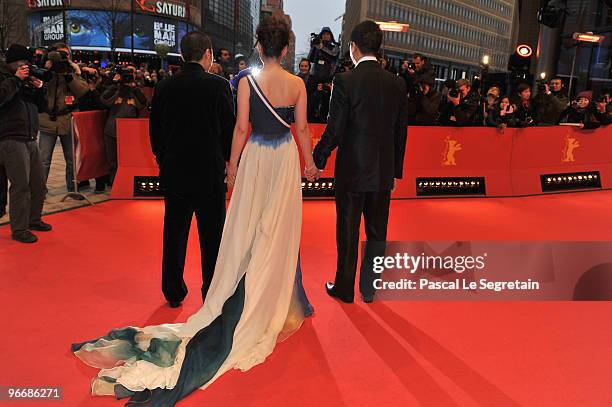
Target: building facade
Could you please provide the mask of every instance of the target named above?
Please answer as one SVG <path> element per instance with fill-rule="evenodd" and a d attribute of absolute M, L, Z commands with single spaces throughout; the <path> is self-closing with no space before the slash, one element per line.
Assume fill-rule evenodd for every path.
<path fill-rule="evenodd" d="M 233 55 L 240 54 L 249 57 L 252 53 L 255 42 L 255 31 L 260 19 L 261 5 L 261 0 L 202 0 L 202 14 L 203 30 L 210 36 L 215 48 L 227 48 Z"/>
<path fill-rule="evenodd" d="M 262 0 L 261 7 L 261 14 L 260 19 L 273 15 L 283 19 L 288 23 L 290 30 L 292 27 L 292 20 L 290 16 L 284 13 L 284 4 L 283 0 Z M 296 37 L 292 29 L 290 33 L 288 52 L 283 63 L 283 65 L 288 71 L 293 72 L 295 71 L 295 45 Z"/>
<path fill-rule="evenodd" d="M 467 78 L 472 80 L 480 71 L 480 62 L 485 54 L 489 56 L 490 71 L 505 71 L 508 59 L 515 46 L 512 36 L 516 10 L 515 1 L 509 0 L 347 0 L 343 26 L 343 50 L 346 51 L 351 30 L 360 21 L 368 19 L 376 21 L 392 21 L 409 24 L 409 31 L 404 33 L 385 32 L 384 51 L 393 66 L 397 68 L 403 59 L 417 52 L 428 56 L 436 70 L 438 80 Z"/>

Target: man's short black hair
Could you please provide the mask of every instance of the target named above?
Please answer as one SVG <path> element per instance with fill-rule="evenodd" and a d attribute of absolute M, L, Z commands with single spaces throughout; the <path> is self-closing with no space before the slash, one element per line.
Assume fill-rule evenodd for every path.
<path fill-rule="evenodd" d="M 199 62 L 203 57 L 207 49 L 212 51 L 212 43 L 209 37 L 201 32 L 197 31 L 193 31 L 186 34 L 181 40 L 181 52 L 186 63 L 187 62 Z"/>
<path fill-rule="evenodd" d="M 416 53 L 414 54 L 413 55 L 413 59 L 419 58 L 420 59 L 423 61 L 427 61 L 427 57 L 420 53 Z"/>
<path fill-rule="evenodd" d="M 564 83 L 563 78 L 562 78 L 559 76 L 555 76 L 551 78 L 551 82 L 553 80 L 560 80 L 563 85 Z"/>
<path fill-rule="evenodd" d="M 382 44 L 383 34 L 380 28 L 376 22 L 370 20 L 366 20 L 356 25 L 351 34 L 350 40 L 355 43 L 361 52 L 365 55 L 372 55 L 377 56 Z"/>
<path fill-rule="evenodd" d="M 230 51 L 228 50 L 230 49 L 224 48 L 219 48 L 218 51 L 217 55 L 219 56 L 221 55 L 223 51 L 227 51 L 229 55 L 230 54 L 231 55 Z"/>
<path fill-rule="evenodd" d="M 299 65 L 301 65 L 302 62 L 308 62 L 309 66 L 310 64 L 310 60 L 307 58 L 301 58 Z"/>

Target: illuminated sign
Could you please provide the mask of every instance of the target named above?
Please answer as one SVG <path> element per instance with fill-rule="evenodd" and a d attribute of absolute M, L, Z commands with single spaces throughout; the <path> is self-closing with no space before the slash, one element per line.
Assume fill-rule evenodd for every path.
<path fill-rule="evenodd" d="M 27 0 L 27 6 L 32 9 L 41 8 L 46 8 L 63 7 L 71 4 L 69 0 Z"/>
<path fill-rule="evenodd" d="M 149 3 L 145 0 L 135 0 L 138 5 L 140 9 L 147 12 L 160 14 L 178 18 L 186 18 L 187 12 L 185 5 L 170 2 L 162 1 L 157 1 L 151 4 L 146 4 Z"/>

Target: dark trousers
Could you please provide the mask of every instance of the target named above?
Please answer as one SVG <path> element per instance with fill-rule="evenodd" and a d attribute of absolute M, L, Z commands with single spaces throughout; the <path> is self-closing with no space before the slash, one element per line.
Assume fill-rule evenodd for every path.
<path fill-rule="evenodd" d="M 105 134 L 104 139 L 105 149 L 107 161 L 110 167 L 110 172 L 108 176 L 108 181 L 111 186 L 114 181 L 118 166 L 117 140 L 116 138 Z"/>
<path fill-rule="evenodd" d="M 31 223 L 40 222 L 46 192 L 44 171 L 37 143 L 33 141 L 26 142 L 13 140 L 2 140 L 0 144 L 0 166 L 4 166 L 10 185 L 10 204 L 9 209 L 11 230 L 14 234 L 28 230 Z"/>
<path fill-rule="evenodd" d="M 384 256 L 386 240 L 391 191 L 367 192 L 359 192 L 336 189 L 336 200 L 337 228 L 336 232 L 338 259 L 334 290 L 340 297 L 353 300 L 358 256 L 359 235 L 362 213 L 365 221 L 365 229 L 367 240 L 365 252 L 362 261 L 360 275 L 360 291 L 363 295 L 370 296 L 375 292 L 373 285 L 375 275 L 373 271 L 373 258 L 377 256 Z"/>
<path fill-rule="evenodd" d="M 225 204 L 226 198 L 224 191 L 204 195 L 167 193 L 165 199 L 164 234 L 162 272 L 162 291 L 167 301 L 179 302 L 184 299 L 188 291 L 183 276 L 188 239 L 190 227 L 194 212 L 196 216 L 200 246 L 202 266 L 202 298 L 205 299 L 212 280 L 218 254 L 225 218 L 226 208 Z"/>
<path fill-rule="evenodd" d="M 0 165 L 0 217 L 6 213 L 6 209 L 8 201 L 8 179 L 6 173 L 6 171 L 4 167 Z"/>

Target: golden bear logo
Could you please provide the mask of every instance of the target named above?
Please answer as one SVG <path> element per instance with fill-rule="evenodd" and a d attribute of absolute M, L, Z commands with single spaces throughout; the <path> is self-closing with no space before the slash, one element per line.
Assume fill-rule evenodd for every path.
<path fill-rule="evenodd" d="M 458 164 L 456 164 L 455 155 L 457 152 L 462 150 L 462 145 L 458 141 L 453 139 L 449 135 L 445 139 L 445 149 L 443 154 L 443 158 L 442 165 L 447 166 L 454 166 Z"/>
<path fill-rule="evenodd" d="M 565 138 L 565 143 L 564 147 L 562 151 L 563 155 L 562 162 L 575 162 L 574 152 L 580 145 L 579 141 L 574 137 L 568 134 Z"/>

